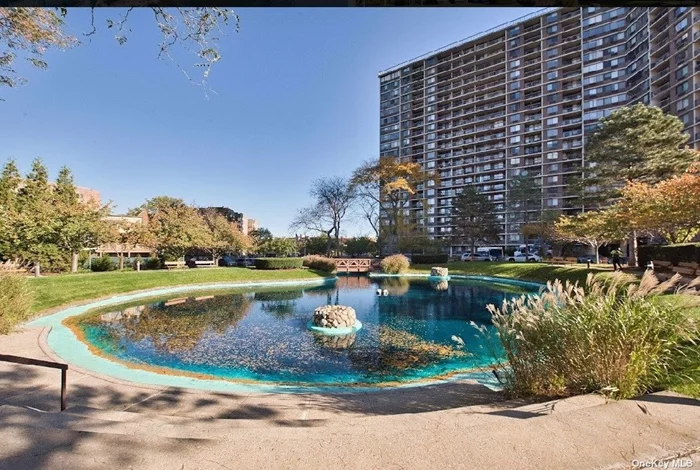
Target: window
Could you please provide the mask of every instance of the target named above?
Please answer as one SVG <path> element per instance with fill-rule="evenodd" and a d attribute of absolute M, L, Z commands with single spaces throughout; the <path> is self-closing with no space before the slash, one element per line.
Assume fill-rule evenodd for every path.
<path fill-rule="evenodd" d="M 557 25 L 553 25 L 546 28 L 547 35 L 556 33 L 558 31 L 558 27 Z"/>
<path fill-rule="evenodd" d="M 521 138 L 520 136 L 513 136 L 515 137 L 511 137 L 510 140 L 511 145 L 516 144 L 518 144 L 520 142 Z"/>
<path fill-rule="evenodd" d="M 521 94 L 518 90 L 518 92 L 514 92 L 510 94 L 509 99 L 513 101 L 516 101 L 520 99 Z"/>
<path fill-rule="evenodd" d="M 675 28 L 676 32 L 678 32 L 682 30 L 688 26 L 688 20 L 689 19 L 685 18 L 676 24 Z"/>
<path fill-rule="evenodd" d="M 558 52 L 559 51 L 555 48 L 556 49 L 550 49 L 546 51 L 545 55 L 547 59 L 557 56 Z"/>
<path fill-rule="evenodd" d="M 434 161 L 431 161 L 427 162 L 427 168 L 430 169 L 435 168 L 436 164 L 436 162 Z M 432 191 L 431 189 L 430 191 Z"/>
<path fill-rule="evenodd" d="M 554 59 L 546 62 L 546 68 L 549 69 L 556 68 L 558 64 L 558 59 Z"/>
<path fill-rule="evenodd" d="M 553 149 L 558 148 L 558 141 L 549 141 L 546 143 L 546 147 L 549 151 L 549 149 Z"/>
<path fill-rule="evenodd" d="M 520 66 L 521 61 L 519 60 L 515 60 L 510 62 L 509 66 L 511 69 L 516 68 L 519 66 Z"/>
<path fill-rule="evenodd" d="M 548 83 L 545 88 L 547 92 L 557 91 L 557 83 Z"/>
<path fill-rule="evenodd" d="M 559 205 L 559 201 L 558 198 L 551 198 L 547 200 L 547 206 L 551 207 L 555 207 Z"/>
<path fill-rule="evenodd" d="M 688 98 L 684 98 L 684 99 L 680 101 L 677 105 L 677 111 L 680 111 L 685 109 L 689 106 L 690 102 L 690 99 Z"/>
<path fill-rule="evenodd" d="M 554 46 L 558 44 L 558 40 L 557 37 L 551 37 L 546 40 L 546 47 L 549 47 Z"/>
<path fill-rule="evenodd" d="M 557 78 L 558 76 L 558 72 L 556 71 L 550 71 L 552 72 L 548 72 L 546 75 L 547 80 L 553 80 Z"/>
<path fill-rule="evenodd" d="M 551 184 L 553 183 L 557 183 L 558 181 L 558 176 L 550 176 L 547 178 L 547 182 Z"/>
<path fill-rule="evenodd" d="M 689 71 L 689 67 L 690 66 L 686 65 L 676 71 L 676 78 L 679 80 L 687 76 Z"/>
<path fill-rule="evenodd" d="M 520 109 L 520 103 L 514 103 L 509 105 L 509 110 L 510 112 L 514 112 Z"/>
<path fill-rule="evenodd" d="M 435 159 L 436 157 L 436 152 L 432 151 L 434 152 L 428 152 L 427 155 L 427 159 Z"/>
<path fill-rule="evenodd" d="M 558 106 L 551 106 L 547 108 L 546 111 L 548 115 L 556 114 L 558 111 Z"/>
<path fill-rule="evenodd" d="M 549 126 L 553 126 L 558 124 L 558 117 L 553 117 L 555 118 L 550 118 L 546 120 L 546 124 Z"/>
<path fill-rule="evenodd" d="M 547 159 L 550 160 L 556 160 L 558 157 L 558 152 L 550 152 L 546 154 Z M 550 170 L 556 170 L 557 165 L 551 165 L 550 168 Z M 554 167 L 556 168 L 551 168 Z"/>
<path fill-rule="evenodd" d="M 510 119 L 511 123 L 519 122 L 521 119 L 521 114 L 514 114 L 510 116 Z"/>
<path fill-rule="evenodd" d="M 520 40 L 518 39 L 512 39 L 514 40 L 510 40 L 509 43 L 510 48 L 514 48 L 518 46 L 520 44 Z"/>
<path fill-rule="evenodd" d="M 510 73 L 510 79 L 512 80 L 516 79 L 520 77 L 520 71 L 514 71 Z"/>
<path fill-rule="evenodd" d="M 557 13 L 555 12 L 548 15 L 547 14 L 546 21 L 547 23 L 551 23 L 556 21 L 557 19 Z"/>
<path fill-rule="evenodd" d="M 510 164 L 513 165 L 519 165 L 521 161 L 521 159 L 519 158 L 511 158 L 510 160 Z"/>
<path fill-rule="evenodd" d="M 519 32 L 519 26 L 517 26 L 510 29 L 509 28 L 508 35 L 511 36 L 516 36 Z"/>
<path fill-rule="evenodd" d="M 688 91 L 689 87 L 689 82 L 687 81 L 682 83 L 676 87 L 676 93 L 680 95 Z"/>
<path fill-rule="evenodd" d="M 520 125 L 510 126 L 510 132 L 512 133 L 516 133 L 520 131 L 521 127 Z"/>
<path fill-rule="evenodd" d="M 509 86 L 509 90 L 515 90 L 519 88 L 520 88 L 520 82 L 518 81 L 514 82 L 512 82 Z"/>
<path fill-rule="evenodd" d="M 549 138 L 553 138 L 557 136 L 558 134 L 558 130 L 556 129 L 550 129 L 546 131 L 546 137 Z"/>

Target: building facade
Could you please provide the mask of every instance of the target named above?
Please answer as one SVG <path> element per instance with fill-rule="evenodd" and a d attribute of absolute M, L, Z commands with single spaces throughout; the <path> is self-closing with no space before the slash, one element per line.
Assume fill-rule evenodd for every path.
<path fill-rule="evenodd" d="M 451 238 L 453 227 L 449 218 L 453 200 L 465 185 L 473 184 L 493 202 L 501 227 L 501 246 L 514 246 L 523 242 L 519 226 L 546 210 L 570 214 L 582 210 L 569 187 L 574 178 L 580 178 L 585 164 L 584 137 L 595 129 L 598 120 L 622 106 L 639 102 L 658 106 L 682 119 L 692 147 L 697 148 L 700 141 L 700 57 L 700 8 L 585 7 L 548 9 L 519 19 L 389 69 L 380 73 L 380 156 L 390 156 L 417 163 L 440 176 L 438 183 L 419 188 L 403 214 L 425 230 L 431 238 Z M 533 178 L 542 188 L 541 207 L 528 216 L 508 199 L 509 181 L 520 175 Z M 465 248 L 455 244 L 454 252 Z"/>

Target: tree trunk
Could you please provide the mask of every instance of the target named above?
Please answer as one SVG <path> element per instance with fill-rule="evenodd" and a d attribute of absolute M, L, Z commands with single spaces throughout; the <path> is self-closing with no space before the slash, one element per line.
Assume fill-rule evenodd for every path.
<path fill-rule="evenodd" d="M 118 266 L 120 271 L 123 270 L 124 266 L 124 257 L 123 253 L 119 255 L 119 262 Z"/>
<path fill-rule="evenodd" d="M 636 231 L 633 231 L 628 242 L 629 251 L 628 262 L 628 267 L 636 267 L 637 265 L 638 254 L 637 233 Z"/>
<path fill-rule="evenodd" d="M 72 273 L 76 273 L 78 271 L 78 267 L 79 255 L 76 251 L 71 254 L 71 271 Z"/>
<path fill-rule="evenodd" d="M 595 260 L 596 264 L 600 264 L 600 260 L 599 249 L 600 245 L 596 244 L 595 248 L 594 246 L 595 252 Z"/>
<path fill-rule="evenodd" d="M 40 268 L 40 263 L 38 262 L 37 261 L 34 265 L 34 275 L 35 277 L 39 277 L 41 275 Z"/>

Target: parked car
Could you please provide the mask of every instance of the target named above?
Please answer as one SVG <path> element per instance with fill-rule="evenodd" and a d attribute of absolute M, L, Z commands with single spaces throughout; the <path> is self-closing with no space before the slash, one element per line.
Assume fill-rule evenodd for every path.
<path fill-rule="evenodd" d="M 486 253 L 478 253 L 473 255 L 469 252 L 466 252 L 461 255 L 461 261 L 491 261 L 491 257 Z"/>
<path fill-rule="evenodd" d="M 236 260 L 235 258 L 227 255 L 225 255 L 219 259 L 218 264 L 219 267 L 233 267 L 237 265 Z"/>
<path fill-rule="evenodd" d="M 254 258 L 246 257 L 241 257 L 237 259 L 236 264 L 237 266 L 242 267 L 247 267 L 252 266 L 256 263 Z"/>
<path fill-rule="evenodd" d="M 508 262 L 539 262 L 543 259 L 538 255 L 530 253 L 529 254 L 520 252 L 521 251 L 516 251 L 513 255 L 506 258 Z"/>

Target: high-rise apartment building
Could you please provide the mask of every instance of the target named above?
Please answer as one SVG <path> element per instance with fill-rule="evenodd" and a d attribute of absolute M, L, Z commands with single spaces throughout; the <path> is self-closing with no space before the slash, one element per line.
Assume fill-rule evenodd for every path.
<path fill-rule="evenodd" d="M 501 245 L 509 246 L 521 244 L 520 225 L 531 218 L 508 200 L 509 181 L 521 174 L 535 179 L 542 187 L 542 209 L 573 213 L 581 210 L 568 185 L 580 175 L 585 164 L 584 137 L 595 129 L 598 120 L 621 106 L 639 102 L 658 106 L 682 119 L 692 147 L 700 144 L 700 57 L 700 8 L 585 7 L 547 9 L 498 27 L 380 73 L 380 155 L 420 163 L 426 171 L 434 171 L 440 176 L 437 184 L 422 186 L 403 212 L 433 238 L 451 238 L 450 213 L 453 199 L 465 185 L 473 184 L 493 202 L 502 226 Z M 464 247 L 454 246 L 457 253 Z"/>

